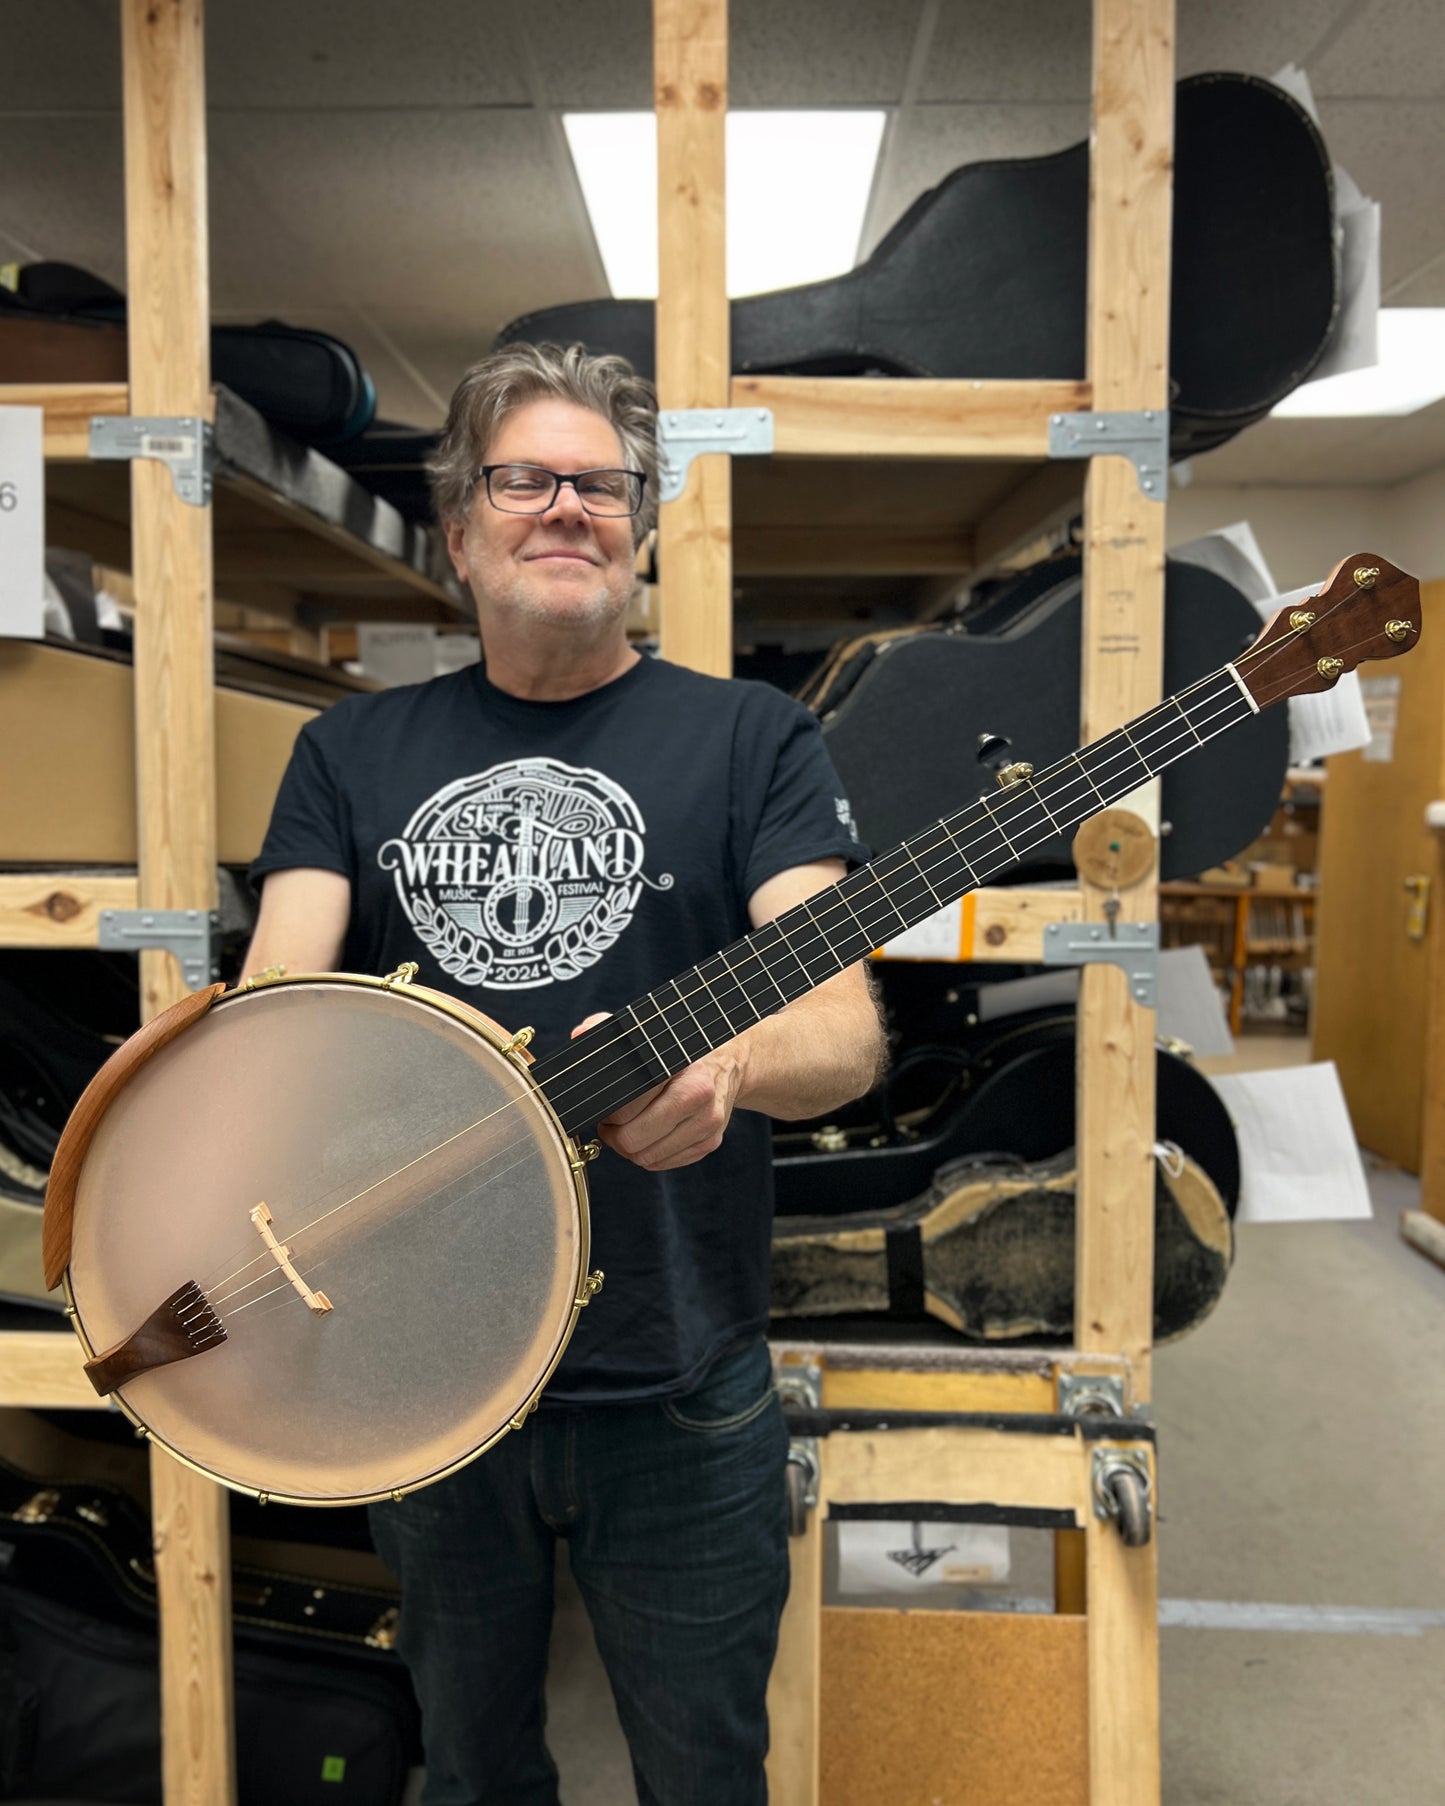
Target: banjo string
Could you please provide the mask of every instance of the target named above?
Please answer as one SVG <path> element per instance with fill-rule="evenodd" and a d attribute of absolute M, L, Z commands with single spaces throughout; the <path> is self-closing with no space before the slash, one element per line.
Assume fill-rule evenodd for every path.
<path fill-rule="evenodd" d="M 399 1177 L 424 1161 L 429 1160 L 459 1139 L 478 1130 L 515 1105 L 527 1100 L 531 1094 L 526 1093 L 509 1100 L 492 1111 L 373 1183 L 358 1193 L 323 1212 L 290 1235 L 290 1240 L 295 1241 L 341 1211 L 350 1208 L 382 1186 Z M 1241 722 L 1255 711 L 1236 689 L 1231 692 L 1226 706 L 1207 715 L 1197 726 L 1186 719 L 1184 733 L 1174 733 L 1159 746 L 1150 749 L 1156 754 L 1194 736 L 1203 744 Z M 558 1080 L 585 1065 L 589 1071 L 589 1083 L 600 1077 L 612 1067 L 617 1065 L 633 1051 L 629 1034 L 621 1035 L 590 1050 L 587 1055 L 565 1068 L 557 1076 Z M 1233 662 L 1236 669 L 1247 666 L 1252 672 L 1261 669 L 1295 642 L 1286 640 L 1267 647 L 1249 649 Z M 1219 678 L 1221 673 L 1216 671 L 1188 686 L 1169 700 L 1182 702 Z M 226 1285 L 268 1257 L 262 1252 L 213 1284 Z M 492 1159 L 497 1158 L 526 1142 L 529 1148 L 533 1147 L 529 1137 L 521 1137 L 503 1149 L 496 1149 L 474 1168 L 467 1169 L 468 1173 L 475 1171 Z M 628 1051 L 602 1067 L 596 1066 L 596 1056 L 613 1047 L 623 1048 Z M 762 950 L 750 953 L 749 957 L 767 976 L 772 976 L 774 968 L 770 966 Z M 1140 753 L 1132 741 L 1126 741 L 1126 745 L 1118 751 L 1117 758 L 1140 758 Z M 223 1303 L 265 1279 L 267 1274 L 263 1273 L 246 1285 L 214 1302 Z M 1353 598 L 1347 593 L 1323 613 L 1320 619 L 1326 619 Z M 660 1010 L 655 1016 L 639 1020 L 638 1025 L 645 1029 L 648 1023 L 659 1023 L 670 1028 Z M 987 844 L 983 841 L 970 841 L 956 847 L 955 851 L 966 854 L 967 850 Z M 1022 849 L 1023 855 L 1047 843 L 1053 836 L 1048 835 Z M 945 861 L 940 861 L 932 867 L 918 866 L 927 882 L 929 871 L 941 872 Z M 1367 644 L 1374 635 L 1369 635 L 1342 649 L 1347 653 Z M 1082 794 L 1092 785 L 1086 771 L 1082 783 L 1069 785 L 1070 790 L 1077 788 Z M 278 1287 L 236 1308 L 240 1311 L 271 1296 Z M 789 947 L 788 955 L 808 973 L 807 962 Z M 1098 770 L 1098 776 L 1107 776 L 1107 765 L 1115 762 L 1116 755 L 1112 754 Z M 679 996 L 685 1003 L 691 996 L 701 999 L 702 991 L 679 992 Z M 1220 724 L 1204 735 L 1198 734 L 1198 727 L 1206 727 L 1215 722 Z M 558 1103 L 570 1094 L 566 1089 L 555 1092 Z M 844 899 L 843 908 L 852 913 Z M 990 834 L 995 818 L 991 816 Z M 502 1175 L 492 1175 L 493 1181 Z"/>

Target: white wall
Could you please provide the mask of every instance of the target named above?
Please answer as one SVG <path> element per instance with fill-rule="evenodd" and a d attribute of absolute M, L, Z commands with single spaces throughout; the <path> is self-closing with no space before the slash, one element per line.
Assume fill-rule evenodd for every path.
<path fill-rule="evenodd" d="M 1444 467 L 1395 487 L 1331 487 L 1248 484 L 1171 486 L 1168 507 L 1167 540 L 1172 547 L 1239 520 L 1248 520 L 1281 591 L 1321 581 L 1336 562 L 1355 551 L 1376 551 L 1424 582 L 1445 576 L 1445 471 Z"/>

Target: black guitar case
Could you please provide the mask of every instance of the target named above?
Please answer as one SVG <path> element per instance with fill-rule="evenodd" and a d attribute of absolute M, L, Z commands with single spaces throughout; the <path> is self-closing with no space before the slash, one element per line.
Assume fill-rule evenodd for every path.
<path fill-rule="evenodd" d="M 929 1316 L 974 1341 L 1005 1342 L 1067 1339 L 1074 1333 L 1076 1208 L 1074 1155 L 1070 1149 L 1045 1162 L 967 1156 L 942 1168 L 921 1196 L 888 1209 L 776 1219 L 773 1230 L 770 1305 L 775 1320 L 876 1313 L 915 1323 Z M 1152 1327 L 1156 1343 L 1177 1338 L 1198 1325 L 1217 1304 L 1232 1263 L 1233 1225 L 1217 1190 L 1199 1166 L 1181 1154 L 1156 1163 Z"/>
<path fill-rule="evenodd" d="M 1082 143 L 1054 156 L 964 165 L 918 199 L 860 267 L 838 278 L 732 302 L 731 345 L 734 372 L 992 379 L 1084 378 L 1089 158 Z M 1171 445 L 1176 457 L 1207 450 L 1259 418 L 1307 377 L 1324 349 L 1335 316 L 1338 292 L 1330 163 L 1319 133 L 1305 110 L 1285 91 L 1249 75 L 1213 74 L 1188 78 L 1176 88 L 1173 255 L 1170 337 Z M 654 302 L 596 299 L 534 312 L 509 323 L 495 341 L 580 341 L 593 351 L 622 354 L 644 375 L 655 374 Z"/>
<path fill-rule="evenodd" d="M 1075 1014 L 1060 1008 L 998 1022 L 976 1030 L 971 1044 L 955 1049 L 957 1078 L 937 1093 L 934 1103 L 899 1131 L 882 1110 L 858 1106 L 852 1123 L 826 1139 L 833 1145 L 819 1146 L 806 1134 L 781 1132 L 774 1137 L 775 1214 L 778 1219 L 882 1210 L 904 1205 L 926 1193 L 940 1170 L 964 1158 L 1001 1154 L 1029 1163 L 1046 1162 L 1075 1145 Z M 1161 1142 L 1174 1142 L 1207 1176 L 1232 1218 L 1241 1188 L 1238 1143 L 1228 1110 L 1207 1077 L 1181 1056 L 1162 1046 L 1156 1049 L 1156 1131 Z"/>
<path fill-rule="evenodd" d="M 1025 573 L 988 605 L 989 634 L 954 626 L 881 636 L 835 663 L 821 692 L 808 692 L 865 842 L 878 851 L 914 834 L 994 784 L 992 774 L 978 765 L 978 737 L 991 734 L 1011 741 L 1011 758 L 1029 760 L 1039 770 L 1073 753 L 1080 740 L 1082 562 L 1070 556 Z M 1163 879 L 1190 877 L 1238 853 L 1262 833 L 1278 804 L 1288 762 L 1288 711 L 1275 709 L 1242 721 L 1163 774 L 1160 867 Z M 1164 693 L 1172 695 L 1237 656 L 1262 626 L 1255 608 L 1229 582 L 1197 565 L 1168 562 L 1164 614 Z M 1060 836 L 1036 848 L 1011 877 L 1059 877 L 1073 872 L 1069 844 Z"/>
<path fill-rule="evenodd" d="M 254 325 L 213 325 L 210 335 L 211 377 L 254 407 L 268 422 L 305 443 L 327 447 L 363 432 L 375 415 L 376 397 L 372 380 L 351 348 L 328 333 L 267 321 Z M 0 382 L 125 380 L 128 366 L 125 295 L 91 274 L 65 263 L 45 262 L 21 266 L 15 291 L 0 286 Z"/>

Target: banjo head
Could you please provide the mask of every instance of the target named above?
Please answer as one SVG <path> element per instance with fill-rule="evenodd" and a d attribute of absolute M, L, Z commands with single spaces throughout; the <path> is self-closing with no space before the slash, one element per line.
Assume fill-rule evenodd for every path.
<path fill-rule="evenodd" d="M 305 1504 L 351 1504 L 408 1491 L 450 1472 L 487 1448 L 530 1408 L 561 1356 L 587 1293 L 588 1225 L 585 1182 L 571 1145 L 539 1090 L 464 1007 L 431 993 L 342 976 L 281 980 L 231 994 L 144 1063 L 108 1106 L 86 1154 L 76 1190 L 68 1279 L 78 1327 L 92 1354 L 126 1339 L 177 1287 L 194 1280 L 225 1327 L 224 1342 L 127 1380 L 116 1392 L 126 1410 L 176 1455 L 233 1488 Z M 270 1211 L 269 1231 L 305 1289 L 330 1301 L 331 1310 L 313 1310 L 251 1215 L 260 1203 Z"/>

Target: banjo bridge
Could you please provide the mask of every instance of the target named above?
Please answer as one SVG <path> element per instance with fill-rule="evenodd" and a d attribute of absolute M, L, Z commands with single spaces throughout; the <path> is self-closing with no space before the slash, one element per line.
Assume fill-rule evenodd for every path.
<path fill-rule="evenodd" d="M 270 1226 L 273 1219 L 265 1203 L 261 1202 L 250 1211 L 250 1217 L 264 1243 L 282 1271 L 313 1313 L 321 1315 L 328 1313 L 335 1307 L 323 1292 L 312 1290 L 297 1272 L 289 1257 L 290 1249 L 278 1241 Z"/>

